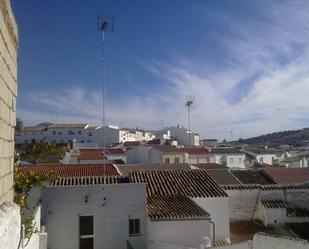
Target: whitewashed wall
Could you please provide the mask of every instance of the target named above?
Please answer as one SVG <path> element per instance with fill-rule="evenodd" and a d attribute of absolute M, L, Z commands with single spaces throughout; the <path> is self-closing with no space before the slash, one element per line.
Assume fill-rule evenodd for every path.
<path fill-rule="evenodd" d="M 167 249 L 169 247 L 182 247 L 199 248 L 202 238 L 206 236 L 211 239 L 211 229 L 209 221 L 205 220 L 188 220 L 166 221 L 152 221 L 148 220 L 148 238 L 150 247 L 154 247 L 154 242 L 159 243 L 161 248 L 166 245 Z"/>
<path fill-rule="evenodd" d="M 230 233 L 229 226 L 229 206 L 228 197 L 219 197 L 215 198 L 193 198 L 191 199 L 210 214 L 210 217 L 215 224 L 215 234 L 216 240 L 223 240 L 228 238 Z"/>
<path fill-rule="evenodd" d="M 13 186 L 14 151 L 14 128 L 16 124 L 16 107 L 17 85 L 17 66 L 18 44 L 18 29 L 11 7 L 9 0 L 0 0 L 0 248 L 11 249 L 17 249 L 20 236 L 20 216 L 19 207 L 12 202 L 14 193 Z"/>
<path fill-rule="evenodd" d="M 43 189 L 43 202 L 42 219 L 48 234 L 48 248 L 53 249 L 76 249 L 79 245 L 79 214 L 94 214 L 95 249 L 113 249 L 126 248 L 126 241 L 129 240 L 132 246 L 136 249 L 144 249 L 146 246 L 146 239 L 147 235 L 146 226 L 146 184 L 117 184 L 113 185 L 103 185 L 68 187 L 50 187 Z M 137 217 L 141 219 L 141 236 L 129 237 L 128 218 L 131 216 Z M 85 202 L 85 196 L 88 196 L 88 203 Z"/>
<path fill-rule="evenodd" d="M 281 237 L 272 235 L 260 234 L 259 233 L 254 236 L 253 241 L 253 249 L 304 249 L 308 249 L 309 247 L 309 241 L 293 238 L 285 237 Z"/>
<path fill-rule="evenodd" d="M 229 205 L 230 217 L 231 221 L 235 221 L 250 220 L 253 214 L 255 207 L 256 204 L 258 204 L 257 201 L 259 190 L 257 189 L 252 189 L 250 190 L 225 190 L 229 197 Z"/>

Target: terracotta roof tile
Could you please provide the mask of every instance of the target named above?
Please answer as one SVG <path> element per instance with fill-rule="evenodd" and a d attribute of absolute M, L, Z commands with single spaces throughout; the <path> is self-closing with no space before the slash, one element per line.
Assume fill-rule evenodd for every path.
<path fill-rule="evenodd" d="M 207 173 L 205 170 L 164 170 L 160 171 L 153 171 L 141 172 L 143 171 L 135 172 L 136 171 L 130 172 L 130 177 L 133 183 L 140 183 L 144 182 L 147 183 L 147 192 L 148 196 L 152 196 L 156 195 L 163 196 L 176 196 L 180 195 L 190 197 L 227 197 L 227 195 Z"/>
<path fill-rule="evenodd" d="M 55 180 L 51 185 L 54 186 L 75 186 L 88 185 L 107 184 L 129 183 L 129 179 L 128 177 L 114 176 L 109 176 L 105 177 L 101 176 L 89 176 L 87 177 L 62 177 Z"/>
<path fill-rule="evenodd" d="M 193 166 L 198 168 L 201 169 L 222 169 L 226 168 L 226 167 L 220 164 L 216 163 L 200 163 L 198 164 L 190 164 L 193 165 Z"/>
<path fill-rule="evenodd" d="M 276 182 L 282 184 L 296 184 L 309 183 L 309 168 L 282 168 L 275 167 L 271 168 L 263 168 L 263 171 L 269 176 Z"/>
<path fill-rule="evenodd" d="M 293 189 L 297 190 L 304 189 L 309 189 L 309 185 L 298 184 L 290 185 L 280 185 L 276 184 L 272 185 L 268 185 L 250 184 L 235 185 L 231 184 L 233 185 L 221 185 L 219 186 L 225 190 L 241 190 L 260 189 L 261 191 L 278 190 L 285 190 L 283 189 L 289 190 Z"/>
<path fill-rule="evenodd" d="M 105 157 L 101 149 L 79 149 L 79 154 L 77 158 L 79 160 L 103 160 Z"/>
<path fill-rule="evenodd" d="M 106 150 L 105 148 L 105 153 L 108 154 L 125 154 L 125 150 L 122 148 L 107 148 Z"/>
<path fill-rule="evenodd" d="M 213 169 L 209 170 L 206 170 L 209 175 L 215 180 L 217 184 L 222 185 L 228 185 L 233 184 L 237 185 L 241 184 L 235 177 L 234 175 L 230 173 L 229 169 Z"/>
<path fill-rule="evenodd" d="M 272 228 L 268 228 L 266 227 L 262 224 L 257 222 L 252 222 L 247 221 L 243 222 L 231 222 L 230 225 L 230 239 L 231 243 L 238 243 L 243 241 L 252 240 L 255 233 L 259 232 L 274 233 L 274 231 Z"/>
<path fill-rule="evenodd" d="M 147 171 L 166 170 L 190 170 L 190 168 L 189 164 L 183 163 L 181 164 L 116 164 L 115 166 L 120 174 L 125 176 L 129 175 L 129 172 L 134 171 Z"/>
<path fill-rule="evenodd" d="M 148 212 L 149 216 L 152 221 L 163 220 L 176 220 L 197 219 L 206 219 L 210 216 L 205 210 L 200 207 L 193 201 L 190 198 L 182 196 L 150 196 L 147 201 L 148 203 Z"/>
<path fill-rule="evenodd" d="M 275 182 L 270 179 L 263 171 L 259 170 L 247 169 L 243 169 L 245 170 L 231 170 L 231 172 L 241 183 L 246 184 L 259 184 L 263 185 L 270 184 L 275 184 Z"/>
<path fill-rule="evenodd" d="M 105 172 L 105 174 L 109 176 L 118 175 L 119 175 L 116 169 L 113 165 L 109 164 L 105 164 L 105 171 L 104 172 L 104 167 L 103 164 L 70 164 L 62 165 L 64 164 L 59 164 L 43 165 L 40 164 L 36 165 L 25 165 L 21 166 L 21 168 L 22 172 L 26 172 L 33 171 L 39 174 L 43 175 L 52 173 L 59 177 L 70 177 L 93 176 L 103 176 Z"/>
<path fill-rule="evenodd" d="M 155 149 L 159 150 L 160 152 L 167 153 L 181 153 L 179 154 L 184 153 L 176 147 L 171 145 L 155 145 L 151 144 L 153 145 L 144 145 L 146 146 L 150 146 Z"/>
<path fill-rule="evenodd" d="M 180 148 L 181 151 L 185 153 L 192 154 L 210 154 L 210 152 L 207 148 L 203 147 L 183 147 L 185 148 Z"/>
<path fill-rule="evenodd" d="M 262 200 L 261 202 L 264 207 L 269 208 L 285 208 L 287 207 L 285 202 L 282 200 Z"/>
<path fill-rule="evenodd" d="M 300 218 L 309 217 L 309 210 L 306 208 L 294 208 L 288 207 L 287 210 L 287 216 L 290 217 L 296 217 Z"/>
<path fill-rule="evenodd" d="M 245 153 L 238 150 L 239 149 L 231 148 L 220 148 L 216 147 L 218 148 L 211 148 L 210 153 L 211 154 L 243 154 Z"/>

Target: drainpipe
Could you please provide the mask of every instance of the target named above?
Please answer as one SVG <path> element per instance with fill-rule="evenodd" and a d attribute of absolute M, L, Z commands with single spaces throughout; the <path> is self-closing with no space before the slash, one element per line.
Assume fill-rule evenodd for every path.
<path fill-rule="evenodd" d="M 22 248 L 23 249 L 25 248 L 25 225 L 22 225 L 22 231 L 21 236 L 22 242 L 21 240 L 22 246 L 21 244 Z"/>
<path fill-rule="evenodd" d="M 216 244 L 215 243 L 215 223 L 210 219 L 212 218 L 207 218 L 207 220 L 208 220 L 211 225 L 212 223 L 212 238 L 213 236 L 212 241 L 212 245 Z"/>

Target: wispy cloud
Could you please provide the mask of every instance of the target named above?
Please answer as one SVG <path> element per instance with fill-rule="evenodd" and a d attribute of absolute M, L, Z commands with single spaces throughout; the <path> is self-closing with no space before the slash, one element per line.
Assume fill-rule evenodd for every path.
<path fill-rule="evenodd" d="M 308 96 L 309 88 L 309 26 L 309 1 L 268 1 L 257 6 L 258 10 L 258 19 L 245 22 L 226 16 L 216 16 L 219 23 L 227 32 L 223 35 L 217 38 L 227 52 L 224 66 L 205 71 L 195 69 L 192 59 L 178 61 L 177 58 L 157 58 L 148 62 L 140 61 L 144 69 L 168 82 L 159 92 L 146 93 L 143 97 L 129 96 L 123 99 L 109 99 L 107 106 L 108 122 L 123 126 L 151 128 L 160 128 L 161 119 L 165 125 L 186 124 L 186 113 L 184 102 L 186 95 L 195 95 L 197 102 L 197 106 L 192 113 L 192 121 L 193 129 L 199 132 L 202 136 L 222 138 L 230 138 L 229 131 L 233 131 L 235 137 L 246 137 L 278 130 L 299 128 L 308 126 L 309 116 L 309 100 Z M 33 91 L 25 93 L 17 114 L 28 123 L 35 123 L 51 119 L 49 112 L 54 111 L 58 113 L 58 122 L 77 122 L 84 121 L 100 124 L 101 110 L 101 94 L 82 87 L 51 92 L 39 91 Z M 31 108 L 21 105 L 25 101 L 33 103 Z M 205 61 L 205 65 L 210 65 L 211 61 Z"/>

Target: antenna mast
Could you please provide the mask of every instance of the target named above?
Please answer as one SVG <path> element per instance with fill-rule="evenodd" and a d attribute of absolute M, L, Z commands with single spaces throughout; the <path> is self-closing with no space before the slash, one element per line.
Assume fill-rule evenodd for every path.
<path fill-rule="evenodd" d="M 105 42 L 106 36 L 106 32 L 113 31 L 114 21 L 114 17 L 112 14 L 104 13 L 99 13 L 97 17 L 97 30 L 101 32 L 102 32 L 102 131 L 103 153 L 104 181 L 106 176 L 105 154 L 106 138 L 105 134 L 106 118 L 106 110 L 105 112 L 106 107 L 105 105 L 106 99 L 105 101 L 106 93 L 106 40 Z"/>
<path fill-rule="evenodd" d="M 191 147 L 191 109 L 195 104 L 195 97 L 191 95 L 187 96 L 186 97 L 186 102 L 185 106 L 187 107 L 188 115 L 188 131 L 189 147 Z"/>

